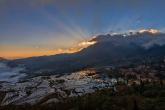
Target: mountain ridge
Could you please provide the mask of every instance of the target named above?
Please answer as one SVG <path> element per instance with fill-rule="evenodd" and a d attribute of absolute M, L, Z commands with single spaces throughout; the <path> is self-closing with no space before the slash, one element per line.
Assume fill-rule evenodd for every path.
<path fill-rule="evenodd" d="M 89 42 L 96 41 L 96 43 L 95 44 L 83 49 L 80 51 L 75 53 L 69 54 L 61 54 L 48 56 L 34 57 L 14 60 L 10 62 L 9 63 L 10 66 L 17 65 L 23 65 L 26 67 L 27 73 L 44 74 L 42 73 L 58 74 L 67 73 L 80 70 L 84 68 L 99 66 L 109 66 L 107 65 L 115 66 L 124 65 L 132 61 L 133 60 L 138 59 L 136 63 L 143 61 L 142 59 L 148 59 L 148 62 L 150 57 L 152 57 L 155 59 L 159 57 L 160 58 L 156 60 L 161 60 L 164 58 L 165 54 L 165 34 L 161 33 L 155 33 L 157 34 L 143 32 L 143 33 L 130 34 L 130 35 L 125 36 L 125 34 L 109 35 L 111 34 L 105 35 L 101 35 L 97 36 L 89 41 Z"/>

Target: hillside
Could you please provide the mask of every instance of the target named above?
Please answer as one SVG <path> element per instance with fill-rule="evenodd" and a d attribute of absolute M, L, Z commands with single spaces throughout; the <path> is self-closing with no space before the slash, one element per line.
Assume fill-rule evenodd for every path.
<path fill-rule="evenodd" d="M 71 54 L 63 54 L 48 56 L 34 57 L 22 59 L 14 60 L 10 62 L 9 63 L 10 66 L 23 65 L 26 67 L 26 72 L 29 73 L 42 74 L 45 72 L 49 72 L 50 74 L 67 73 L 77 71 L 85 68 L 101 66 L 114 66 L 129 65 L 132 61 L 136 61 L 136 63 L 149 62 L 151 59 L 156 60 L 163 60 L 163 59 L 165 55 L 165 34 L 161 33 L 156 33 L 156 34 L 149 32 L 144 31 L 144 32 L 129 33 L 125 34 L 105 35 L 101 35 L 97 36 L 90 41 L 96 41 L 97 43 L 88 47 L 84 49 L 79 52 Z"/>

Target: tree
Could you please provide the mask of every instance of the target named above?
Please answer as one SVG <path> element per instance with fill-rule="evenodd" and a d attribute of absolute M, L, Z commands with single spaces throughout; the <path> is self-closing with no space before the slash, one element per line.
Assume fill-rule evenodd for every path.
<path fill-rule="evenodd" d="M 136 99 L 134 99 L 133 106 L 133 110 L 139 110 L 139 109 Z"/>

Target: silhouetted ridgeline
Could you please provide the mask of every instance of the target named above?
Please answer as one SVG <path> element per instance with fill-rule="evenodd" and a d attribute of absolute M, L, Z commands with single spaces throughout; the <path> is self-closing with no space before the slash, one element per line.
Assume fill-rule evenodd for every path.
<path fill-rule="evenodd" d="M 34 57 L 22 59 L 14 60 L 10 62 L 9 63 L 10 66 L 23 65 L 27 68 L 26 69 L 27 73 L 31 73 L 42 74 L 46 72 L 47 73 L 53 74 L 64 73 L 69 73 L 71 72 L 80 70 L 84 68 L 94 67 L 101 66 L 115 66 L 128 65 L 133 62 L 136 64 L 151 62 L 155 60 L 159 61 L 164 60 L 165 52 L 165 34 L 160 33 L 158 34 L 154 34 L 145 32 L 143 33 L 130 34 L 126 35 L 125 34 L 111 35 L 100 35 L 90 41 L 96 41 L 97 43 L 93 45 L 86 48 L 79 52 L 71 54 L 63 54 L 48 56 Z"/>

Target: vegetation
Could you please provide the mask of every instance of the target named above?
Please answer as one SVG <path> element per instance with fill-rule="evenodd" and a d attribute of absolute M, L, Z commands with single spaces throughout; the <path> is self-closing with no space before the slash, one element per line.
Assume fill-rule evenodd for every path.
<path fill-rule="evenodd" d="M 87 94 L 83 96 L 68 98 L 69 99 L 64 99 L 64 101 L 57 103 L 46 104 L 42 103 L 31 106 L 29 105 L 19 105 L 21 106 L 11 105 L 5 106 L 0 108 L 0 110 L 165 110 L 165 86 L 162 86 L 162 84 L 158 82 L 154 82 L 156 83 L 142 83 L 138 85 L 135 84 L 131 86 L 127 86 L 123 84 L 118 85 L 116 88 L 117 88 L 117 92 L 114 92 L 113 89 L 106 89 L 98 91 L 94 92 L 96 93 Z"/>

